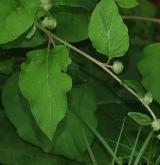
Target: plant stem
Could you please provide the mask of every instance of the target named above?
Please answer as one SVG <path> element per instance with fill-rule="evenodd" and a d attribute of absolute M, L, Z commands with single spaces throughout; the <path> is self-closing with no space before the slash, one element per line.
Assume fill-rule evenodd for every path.
<path fill-rule="evenodd" d="M 39 23 L 36 23 L 36 26 L 41 30 L 48 36 L 49 36 L 63 44 L 67 46 L 73 50 L 80 54 L 94 63 L 100 67 L 112 77 L 119 83 L 127 90 L 139 100 L 146 108 L 149 112 L 153 118 L 153 119 L 157 119 L 157 118 L 154 113 L 148 105 L 144 104 L 143 100 L 140 98 L 138 94 L 129 87 L 127 85 L 123 84 L 120 78 L 119 78 L 111 71 L 104 65 L 105 64 L 101 62 L 92 57 L 88 54 L 84 52 L 67 42 L 60 38 L 54 34 L 50 32 L 46 29 L 42 27 Z"/>
<path fill-rule="evenodd" d="M 139 138 L 142 128 L 141 126 L 140 128 L 137 135 L 133 148 L 131 153 L 130 156 L 128 163 L 128 165 L 131 165 L 133 159 L 136 149 Z"/>
<path fill-rule="evenodd" d="M 91 160 L 93 164 L 94 165 L 98 165 L 96 161 L 95 157 L 91 148 L 88 141 L 85 131 L 82 129 L 82 133 L 84 141 L 88 150 L 88 152 L 90 156 Z"/>
<path fill-rule="evenodd" d="M 141 148 L 137 157 L 133 165 L 138 165 L 145 150 L 146 149 L 149 142 L 152 137 L 152 136 L 154 132 L 152 130 L 147 137 Z"/>
<path fill-rule="evenodd" d="M 139 20 L 144 21 L 151 22 L 155 23 L 160 24 L 160 19 L 156 18 L 158 19 L 154 18 L 151 18 L 139 16 L 123 16 L 121 17 L 125 20 Z"/>
<path fill-rule="evenodd" d="M 119 136 L 117 142 L 114 153 L 114 156 L 112 161 L 112 165 L 116 164 L 115 163 L 115 159 L 118 149 L 122 135 L 123 129 L 124 131 L 124 126 L 126 118 L 124 118 L 121 128 Z"/>
<path fill-rule="evenodd" d="M 83 122 L 92 132 L 97 138 L 102 145 L 103 145 L 106 150 L 106 152 L 107 150 L 114 159 L 115 156 L 115 162 L 119 165 L 120 165 L 119 159 L 118 158 L 114 153 L 114 152 L 108 143 L 101 135 L 92 125 L 85 121 L 81 119 Z"/>
<path fill-rule="evenodd" d="M 106 63 L 103 63 L 104 66 L 108 68 L 111 68 L 112 70 L 113 66 Z"/>

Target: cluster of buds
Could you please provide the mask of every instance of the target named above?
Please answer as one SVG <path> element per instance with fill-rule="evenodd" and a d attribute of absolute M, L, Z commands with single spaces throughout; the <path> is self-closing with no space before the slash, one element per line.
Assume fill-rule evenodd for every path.
<path fill-rule="evenodd" d="M 48 16 L 44 17 L 45 18 L 41 21 L 41 25 L 45 28 L 52 29 L 56 28 L 57 24 L 57 23 L 56 19 L 51 16 Z M 52 2 L 50 1 L 52 0 L 40 0 L 41 5 L 40 3 L 40 5 L 42 9 L 48 12 L 53 6 Z"/>

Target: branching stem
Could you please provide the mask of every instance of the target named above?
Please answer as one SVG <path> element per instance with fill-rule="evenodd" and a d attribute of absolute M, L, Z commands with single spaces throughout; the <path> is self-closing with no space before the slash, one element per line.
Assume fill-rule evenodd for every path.
<path fill-rule="evenodd" d="M 118 75 L 116 75 L 110 70 L 105 66 L 105 64 L 97 60 L 88 54 L 82 51 L 71 44 L 65 41 L 49 31 L 42 26 L 38 23 L 36 23 L 36 26 L 46 34 L 46 35 L 51 37 L 61 43 L 67 46 L 73 50 L 80 54 L 91 61 L 97 65 L 110 75 L 112 77 L 119 83 L 127 90 L 139 100 L 146 108 L 149 112 L 153 118 L 153 119 L 157 119 L 156 115 L 154 113 L 150 107 L 148 105 L 144 104 L 144 103 L 140 96 L 133 90 L 128 86 L 122 83 L 121 79 L 116 76 Z"/>

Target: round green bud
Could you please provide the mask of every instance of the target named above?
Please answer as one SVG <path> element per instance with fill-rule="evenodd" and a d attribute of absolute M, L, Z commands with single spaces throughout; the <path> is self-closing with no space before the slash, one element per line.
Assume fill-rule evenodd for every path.
<path fill-rule="evenodd" d="M 146 93 L 144 96 L 143 98 L 142 96 L 142 100 L 144 104 L 148 105 L 152 103 L 153 99 L 152 95 L 150 93 Z"/>
<path fill-rule="evenodd" d="M 49 11 L 52 7 L 53 6 L 51 0 L 41 0 L 41 7 L 44 9 L 42 10 Z"/>
<path fill-rule="evenodd" d="M 42 21 L 41 23 L 44 28 L 47 28 L 52 29 L 56 28 L 57 24 L 56 19 L 51 17 L 45 17 Z"/>
<path fill-rule="evenodd" d="M 115 61 L 113 64 L 112 68 L 114 73 L 119 74 L 123 71 L 124 67 L 123 63 L 119 61 Z"/>
<path fill-rule="evenodd" d="M 151 124 L 152 127 L 154 131 L 159 131 L 160 129 L 160 119 L 154 119 L 152 123 Z"/>

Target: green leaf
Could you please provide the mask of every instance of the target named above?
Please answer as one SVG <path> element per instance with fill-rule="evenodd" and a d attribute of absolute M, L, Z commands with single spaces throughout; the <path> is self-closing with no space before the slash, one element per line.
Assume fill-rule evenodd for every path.
<path fill-rule="evenodd" d="M 3 44 L 12 41 L 18 37 L 28 29 L 33 23 L 35 16 L 37 10 L 39 5 L 38 0 L 28 0 L 26 1 L 22 0 L 16 1 L 18 0 L 1 0 L 0 3 L 0 44 Z"/>
<path fill-rule="evenodd" d="M 128 49 L 129 45 L 128 29 L 127 28 L 118 12 L 118 8 L 113 0 L 101 0 L 97 5 L 95 9 L 92 14 L 90 23 L 89 28 L 89 37 L 94 47 L 98 52 L 103 54 L 107 56 L 111 59 L 114 57 L 119 57 L 124 55 Z"/>
<path fill-rule="evenodd" d="M 116 1 L 120 7 L 125 8 L 132 8 L 138 5 L 139 4 L 138 0 L 116 0 Z"/>
<path fill-rule="evenodd" d="M 63 5 L 73 7 L 81 7 L 87 9 L 92 9 L 96 4 L 97 0 L 53 0 L 53 4 L 56 5 Z"/>
<path fill-rule="evenodd" d="M 19 136 L 26 141 L 27 141 L 37 146 L 41 147 L 44 151 L 48 151 L 51 145 L 51 144 L 48 138 L 43 134 L 38 126 L 37 126 L 35 121 L 31 113 L 29 105 L 22 95 L 21 94 L 18 86 L 19 74 L 20 73 L 15 73 L 17 74 L 13 74 L 7 81 L 3 89 L 2 95 L 2 99 L 5 110 L 5 112 L 8 118 L 12 123 L 15 127 Z"/>
<path fill-rule="evenodd" d="M 89 12 L 84 10 L 78 9 L 72 9 L 67 10 L 66 7 L 64 11 L 57 11 L 55 16 L 57 23 L 57 25 L 55 33 L 58 36 L 69 42 L 76 42 L 87 39 L 88 37 L 88 28 L 90 16 Z"/>
<path fill-rule="evenodd" d="M 15 127 L 20 137 L 29 142 L 37 146 L 41 147 L 44 151 L 51 152 L 51 148 L 53 147 L 53 153 L 59 154 L 69 158 L 80 160 L 84 159 L 82 156 L 87 147 L 83 139 L 79 140 L 79 136 L 82 136 L 82 132 L 79 130 L 84 129 L 87 134 L 87 138 L 89 138 L 89 145 L 93 141 L 93 137 L 83 124 L 78 118 L 80 117 L 85 118 L 84 115 L 86 115 L 86 120 L 96 128 L 96 122 L 95 114 L 96 104 L 95 97 L 93 93 L 91 88 L 87 85 L 78 86 L 72 90 L 71 95 L 71 99 L 70 101 L 73 106 L 74 103 L 76 107 L 68 111 L 66 115 L 66 119 L 62 123 L 60 128 L 59 126 L 55 135 L 54 145 L 52 145 L 45 135 L 41 131 L 36 124 L 34 120 L 30 111 L 29 106 L 25 99 L 21 95 L 18 86 L 18 78 L 19 74 L 17 73 L 9 78 L 3 90 L 2 96 L 3 102 L 7 116 Z M 69 149 L 66 145 L 66 139 L 68 140 Z M 80 106 L 77 104 L 81 100 Z M 74 152 L 69 152 L 72 148 Z"/>
<path fill-rule="evenodd" d="M 68 165 L 71 163 L 70 162 L 62 158 L 56 156 L 52 156 L 48 154 L 43 152 L 38 148 L 25 142 L 18 137 L 15 131 L 15 130 L 7 119 L 4 113 L 1 110 L 0 115 L 0 162 L 5 165 Z"/>
<path fill-rule="evenodd" d="M 26 34 L 24 34 L 19 37 L 15 40 L 10 42 L 9 43 L 0 45 L 0 48 L 4 49 L 19 48 L 29 48 L 36 47 L 45 43 L 46 42 L 46 38 L 42 35 L 41 34 L 41 33 L 37 31 L 38 32 L 35 32 L 34 36 L 31 37 L 33 38 L 28 39 L 30 38 L 26 38 Z"/>
<path fill-rule="evenodd" d="M 142 75 L 142 83 L 148 92 L 151 93 L 155 100 L 156 99 L 160 104 L 160 91 L 159 93 L 160 85 L 160 75 L 159 77 L 160 71 L 160 67 L 159 63 L 160 59 L 160 43 L 155 43 L 148 46 L 144 49 L 144 55 L 140 62 L 139 61 L 138 68 L 139 70 Z"/>
<path fill-rule="evenodd" d="M 138 81 L 132 80 L 123 80 L 122 83 L 130 87 L 140 96 L 144 96 L 145 92 L 142 86 Z"/>
<path fill-rule="evenodd" d="M 5 57 L 7 56 L 0 58 L 0 73 L 6 74 L 10 74 L 12 70 L 14 62 L 14 58 L 10 57 Z"/>
<path fill-rule="evenodd" d="M 22 65 L 22 70 L 20 76 L 19 85 L 22 93 L 29 103 L 31 108 L 32 113 L 38 125 L 41 129 L 47 136 L 51 141 L 55 131 L 59 122 L 64 118 L 67 108 L 67 101 L 66 94 L 71 88 L 71 78 L 65 73 L 67 69 L 69 63 L 68 52 L 66 46 L 57 46 L 51 50 L 37 50 L 29 52 L 27 56 L 29 60 Z"/>
<path fill-rule="evenodd" d="M 156 5 L 150 1 L 142 0 L 141 1 L 139 7 L 138 5 L 137 14 L 139 15 L 147 17 L 155 17 L 157 12 L 158 12 L 158 9 Z"/>
<path fill-rule="evenodd" d="M 129 112 L 128 114 L 134 121 L 135 119 L 135 122 L 142 126 L 146 126 L 150 125 L 152 121 L 150 117 L 145 114 L 144 114 L 137 112 Z"/>
<path fill-rule="evenodd" d="M 94 94 L 91 88 L 87 85 L 82 85 L 76 87 L 72 89 L 71 93 L 70 104 L 71 102 L 70 108 L 67 113 L 66 119 L 65 119 L 61 129 L 61 133 L 58 133 L 56 137 L 55 136 L 55 140 L 53 148 L 54 153 L 62 155 L 71 159 L 75 159 L 80 161 L 84 160 L 83 154 L 87 149 L 86 143 L 85 142 L 83 138 L 82 130 L 84 130 L 87 138 L 88 140 L 89 145 L 92 143 L 94 136 L 88 129 L 84 123 L 84 121 L 88 123 L 93 127 L 96 128 L 97 124 L 97 120 L 95 115 L 96 107 L 96 102 Z"/>

